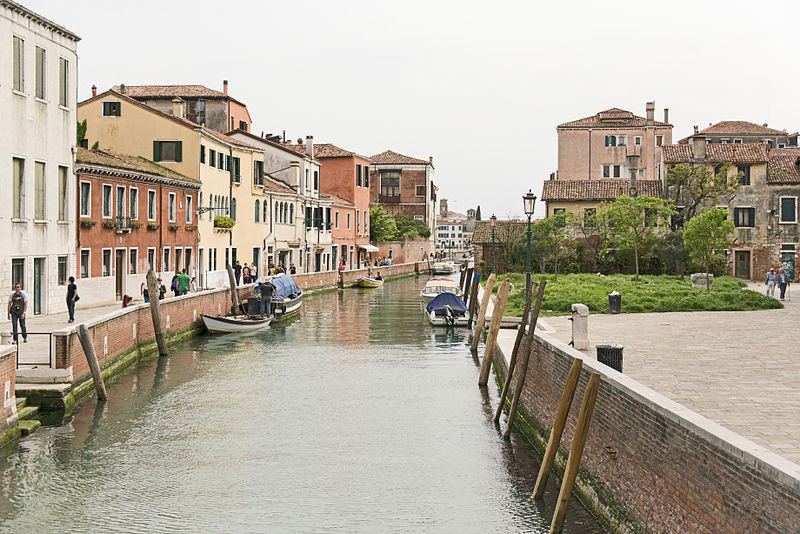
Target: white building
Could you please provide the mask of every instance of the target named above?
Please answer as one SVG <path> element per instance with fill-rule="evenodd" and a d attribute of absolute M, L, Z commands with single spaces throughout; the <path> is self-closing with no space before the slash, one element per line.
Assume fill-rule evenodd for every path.
<path fill-rule="evenodd" d="M 436 251 L 440 252 L 445 252 L 448 256 L 460 258 L 465 255 L 469 255 L 467 251 L 471 249 L 472 239 L 472 229 L 474 229 L 474 213 L 471 217 L 448 210 L 448 202 L 445 197 L 440 200 L 440 212 L 438 218 L 438 223 L 435 235 L 435 241 Z"/>
<path fill-rule="evenodd" d="M 4 59 L 0 75 L 0 115 L 4 123 L 0 131 L 0 157 L 3 161 L 0 186 L 7 196 L 0 207 L 0 288 L 10 293 L 13 283 L 21 283 L 29 297 L 29 314 L 65 312 L 66 278 L 76 270 L 75 249 L 76 189 L 73 171 L 73 150 L 76 142 L 77 44 L 80 38 L 68 30 L 12 1 L 0 0 L 0 54 Z"/>

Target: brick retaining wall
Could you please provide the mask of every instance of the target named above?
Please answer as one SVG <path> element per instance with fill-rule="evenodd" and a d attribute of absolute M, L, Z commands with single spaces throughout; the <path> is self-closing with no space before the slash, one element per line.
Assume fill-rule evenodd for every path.
<path fill-rule="evenodd" d="M 8 428 L 13 427 L 17 424 L 17 416 L 15 392 L 16 384 L 16 345 L 7 345 L 5 346 L 0 346 L 0 387 L 3 394 L 3 402 L 0 411 L 0 421 L 2 421 L 2 426 L 0 426 L 0 434 Z"/>
<path fill-rule="evenodd" d="M 534 418 L 534 440 L 546 443 L 569 369 L 576 357 L 585 361 L 562 441 L 561 466 L 570 446 L 583 393 L 591 373 L 599 372 L 602 378 L 582 462 L 582 470 L 577 489 L 590 507 L 616 530 L 625 531 L 644 527 L 648 532 L 671 533 L 735 533 L 800 532 L 800 466 L 777 455 L 701 416 L 545 334 L 535 336 L 536 354 L 531 360 L 520 404 L 528 417 Z M 496 353 L 496 362 L 505 373 L 505 359 Z"/>

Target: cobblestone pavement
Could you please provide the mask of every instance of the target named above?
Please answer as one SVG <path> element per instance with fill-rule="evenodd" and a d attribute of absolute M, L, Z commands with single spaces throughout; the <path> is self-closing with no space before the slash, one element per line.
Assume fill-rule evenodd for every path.
<path fill-rule="evenodd" d="M 589 320 L 590 356 L 596 357 L 595 345 L 610 343 L 624 344 L 623 372 L 677 402 L 796 463 L 800 463 L 800 331 L 797 326 L 800 321 L 800 290 L 798 286 L 794 301 L 784 301 L 785 309 L 741 312 L 715 312 L 590 315 Z M 571 341 L 571 324 L 566 317 L 551 317 L 544 320 L 554 330 L 557 338 L 567 342 Z M 763 292 L 763 285 L 751 285 L 752 289 Z"/>

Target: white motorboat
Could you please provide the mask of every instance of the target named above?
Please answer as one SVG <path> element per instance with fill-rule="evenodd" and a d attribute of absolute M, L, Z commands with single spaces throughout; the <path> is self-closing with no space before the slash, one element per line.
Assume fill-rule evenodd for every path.
<path fill-rule="evenodd" d="M 224 333 L 247 332 L 263 328 L 269 325 L 273 317 L 253 317 L 246 315 L 241 315 L 225 317 L 221 316 L 213 316 L 201 314 L 204 324 L 210 333 Z"/>
<path fill-rule="evenodd" d="M 467 326 L 469 320 L 465 303 L 458 297 L 451 293 L 442 293 L 430 301 L 426 307 L 426 314 L 430 323 L 435 326 Z"/>
<path fill-rule="evenodd" d="M 463 292 L 459 286 L 458 282 L 448 278 L 431 278 L 420 293 L 420 297 L 426 300 L 426 302 L 429 301 L 442 293 L 452 293 L 462 299 Z"/>
<path fill-rule="evenodd" d="M 433 264 L 432 269 L 433 274 L 442 274 L 446 275 L 451 274 L 458 272 L 458 267 L 452 260 L 447 262 L 438 262 Z"/>

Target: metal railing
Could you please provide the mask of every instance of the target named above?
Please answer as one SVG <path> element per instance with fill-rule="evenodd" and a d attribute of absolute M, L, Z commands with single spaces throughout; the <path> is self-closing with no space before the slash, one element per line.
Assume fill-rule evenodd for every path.
<path fill-rule="evenodd" d="M 54 353 L 53 334 L 52 332 L 32 332 L 28 331 L 26 335 L 29 336 L 48 336 L 48 356 L 47 361 L 20 362 L 20 338 L 23 338 L 23 334 L 19 331 L 17 341 L 13 342 L 16 346 L 16 368 L 18 369 L 22 366 L 38 367 L 43 366 L 47 366 L 49 369 L 55 367 L 55 363 L 53 360 Z M 40 347 L 35 346 L 31 347 L 32 351 L 37 351 Z"/>
<path fill-rule="evenodd" d="M 115 230 L 120 231 L 130 231 L 131 227 L 131 218 L 119 216 L 115 218 L 114 223 Z"/>

